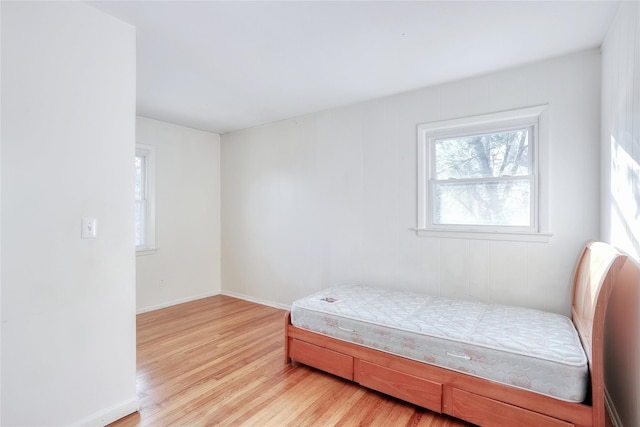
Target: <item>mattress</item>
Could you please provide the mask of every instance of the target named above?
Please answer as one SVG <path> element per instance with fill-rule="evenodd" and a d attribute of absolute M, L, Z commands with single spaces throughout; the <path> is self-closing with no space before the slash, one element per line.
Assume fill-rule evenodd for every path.
<path fill-rule="evenodd" d="M 361 285 L 343 285 L 324 290 L 294 302 L 291 311 L 291 322 L 294 326 L 389 353 L 494 381 L 571 402 L 582 402 L 585 397 L 589 380 L 587 359 L 576 331 L 570 319 L 562 315 L 531 309 L 492 304 L 393 290 L 387 290 Z"/>

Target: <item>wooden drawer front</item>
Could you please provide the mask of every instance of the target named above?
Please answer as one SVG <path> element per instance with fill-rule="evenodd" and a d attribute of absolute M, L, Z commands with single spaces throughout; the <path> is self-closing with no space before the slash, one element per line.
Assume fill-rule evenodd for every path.
<path fill-rule="evenodd" d="M 290 356 L 293 360 L 341 377 L 346 379 L 353 380 L 353 357 L 295 339 L 290 339 L 289 347 Z"/>
<path fill-rule="evenodd" d="M 452 391 L 452 399 L 451 412 L 448 413 L 457 418 L 463 419 L 480 426 L 501 427 L 512 427 L 516 425 L 519 427 L 570 427 L 574 424 L 555 419 L 541 414 L 487 398 L 468 392 L 453 388 Z"/>
<path fill-rule="evenodd" d="M 362 385 L 415 404 L 437 412 L 441 412 L 442 392 L 442 388 L 441 384 L 388 368 L 368 362 L 356 359 L 354 367 L 354 380 Z"/>

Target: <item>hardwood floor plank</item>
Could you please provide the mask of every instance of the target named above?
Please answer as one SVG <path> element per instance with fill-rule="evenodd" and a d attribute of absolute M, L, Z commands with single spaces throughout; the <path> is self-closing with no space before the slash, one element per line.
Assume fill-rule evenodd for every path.
<path fill-rule="evenodd" d="M 141 406 L 140 411 L 114 423 L 111 427 L 218 426 L 387 426 L 428 427 L 469 427 L 468 423 L 435 413 L 367 389 L 356 384 L 300 364 L 284 365 L 283 311 L 273 308 L 225 296 L 215 296 L 137 315 L 137 385 Z"/>

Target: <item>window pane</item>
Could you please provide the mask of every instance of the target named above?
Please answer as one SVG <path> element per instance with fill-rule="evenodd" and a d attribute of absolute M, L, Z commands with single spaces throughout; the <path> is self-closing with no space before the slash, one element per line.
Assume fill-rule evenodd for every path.
<path fill-rule="evenodd" d="M 144 198 L 144 162 L 144 157 L 140 156 L 136 156 L 135 159 L 135 199 L 140 200 Z"/>
<path fill-rule="evenodd" d="M 527 179 L 495 181 L 472 183 L 435 183 L 434 188 L 434 224 L 489 225 L 514 226 L 530 226 L 531 181 Z"/>
<path fill-rule="evenodd" d="M 143 201 L 136 201 L 135 206 L 135 240 L 136 246 L 140 246 L 145 245 L 146 241 L 145 236 L 145 229 L 146 207 L 146 203 Z"/>
<path fill-rule="evenodd" d="M 521 129 L 488 134 L 435 140 L 435 180 L 451 179 L 478 178 L 529 175 L 529 144 L 528 129 Z"/>

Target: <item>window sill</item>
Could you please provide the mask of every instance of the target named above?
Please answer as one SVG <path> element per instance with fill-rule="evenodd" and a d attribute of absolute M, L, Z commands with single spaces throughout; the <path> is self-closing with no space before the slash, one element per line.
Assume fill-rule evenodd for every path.
<path fill-rule="evenodd" d="M 157 248 L 146 248 L 142 249 L 136 249 L 136 256 L 143 256 L 152 255 L 156 253 L 157 252 Z"/>
<path fill-rule="evenodd" d="M 549 233 L 530 233 L 514 232 L 510 233 L 506 232 L 463 231 L 440 230 L 424 229 L 413 229 L 418 236 L 425 237 L 451 238 L 458 239 L 481 240 L 508 241 L 530 242 L 541 243 L 548 243 L 553 234 Z"/>

